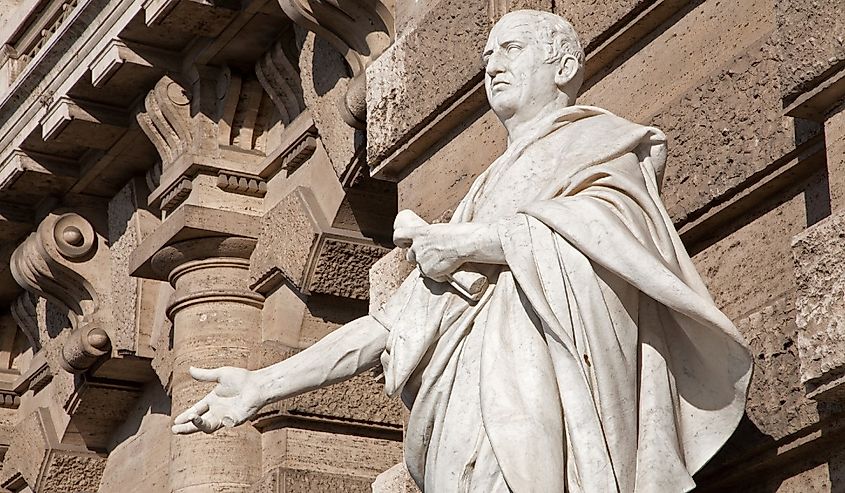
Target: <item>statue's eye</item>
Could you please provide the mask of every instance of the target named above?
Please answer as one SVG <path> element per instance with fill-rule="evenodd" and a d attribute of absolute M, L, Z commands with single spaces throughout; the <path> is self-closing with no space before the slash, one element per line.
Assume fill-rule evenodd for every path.
<path fill-rule="evenodd" d="M 508 55 L 514 55 L 518 53 L 522 50 L 522 48 L 519 44 L 515 43 L 509 43 L 505 46 L 505 50 Z"/>

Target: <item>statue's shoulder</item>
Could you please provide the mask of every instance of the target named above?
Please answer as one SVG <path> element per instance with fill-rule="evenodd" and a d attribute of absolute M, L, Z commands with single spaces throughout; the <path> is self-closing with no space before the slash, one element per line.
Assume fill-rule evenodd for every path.
<path fill-rule="evenodd" d="M 601 108 L 593 106 L 580 105 L 570 107 L 570 112 L 563 117 L 569 120 L 569 124 L 563 126 L 551 136 L 553 145 L 568 147 L 582 145 L 591 147 L 611 145 L 629 141 L 633 138 L 647 136 L 652 142 L 665 141 L 665 136 L 659 129 L 634 122 Z"/>

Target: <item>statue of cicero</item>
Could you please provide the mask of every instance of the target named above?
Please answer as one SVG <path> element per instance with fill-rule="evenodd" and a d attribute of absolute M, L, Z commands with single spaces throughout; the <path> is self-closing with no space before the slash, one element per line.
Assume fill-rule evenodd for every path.
<path fill-rule="evenodd" d="M 752 365 L 748 349 L 731 321 L 715 306 L 673 226 L 659 195 L 666 157 L 666 138 L 660 130 L 631 122 L 596 107 L 572 105 L 583 79 L 584 53 L 571 25 L 558 15 L 525 9 L 507 14 L 492 29 L 484 51 L 486 93 L 493 110 L 508 131 L 508 149 L 477 178 L 447 224 L 399 225 L 393 240 L 408 247 L 407 258 L 418 266 L 381 309 L 347 324 L 293 357 L 257 371 L 236 368 L 190 369 L 195 379 L 219 383 L 208 395 L 175 419 L 174 433 L 208 432 L 245 422 L 265 404 L 340 381 L 382 364 L 387 394 L 400 395 L 411 411 L 405 437 L 405 461 L 414 479 L 425 492 L 682 492 L 694 488 L 693 476 L 729 438 L 743 414 Z M 486 289 L 478 300 L 455 288 L 458 276 L 468 274 L 487 278 Z"/>

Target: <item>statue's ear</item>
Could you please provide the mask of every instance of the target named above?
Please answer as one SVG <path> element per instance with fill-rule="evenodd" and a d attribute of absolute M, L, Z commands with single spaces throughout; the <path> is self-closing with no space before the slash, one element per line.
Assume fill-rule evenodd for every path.
<path fill-rule="evenodd" d="M 570 81 L 574 79 L 578 72 L 579 63 L 576 57 L 570 54 L 565 54 L 560 61 L 557 72 L 555 76 L 555 84 L 562 90 Z"/>

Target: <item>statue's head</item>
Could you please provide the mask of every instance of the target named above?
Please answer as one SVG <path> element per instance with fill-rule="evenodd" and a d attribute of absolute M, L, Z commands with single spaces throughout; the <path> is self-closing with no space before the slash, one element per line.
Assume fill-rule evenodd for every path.
<path fill-rule="evenodd" d="M 552 13 L 530 10 L 520 10 L 506 14 L 493 27 L 484 50 L 483 57 L 486 69 L 485 86 L 488 99 L 493 110 L 502 121 L 506 122 L 514 117 L 525 122 L 543 111 L 573 104 L 583 79 L 584 53 L 574 29 L 565 19 Z"/>

